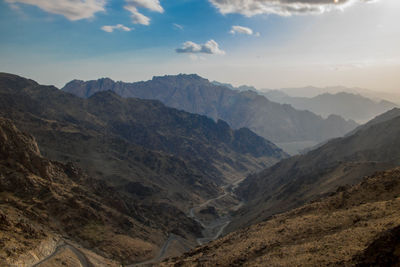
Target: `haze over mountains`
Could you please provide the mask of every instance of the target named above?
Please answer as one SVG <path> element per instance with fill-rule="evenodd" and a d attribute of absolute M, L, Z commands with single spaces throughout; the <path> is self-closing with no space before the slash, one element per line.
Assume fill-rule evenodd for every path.
<path fill-rule="evenodd" d="M 383 91 L 375 91 L 367 89 L 354 87 L 336 86 L 324 87 L 306 86 L 308 87 L 290 88 L 282 88 L 278 90 L 289 96 L 294 97 L 301 97 L 312 98 L 322 94 L 335 94 L 345 92 L 352 94 L 359 95 L 369 98 L 378 102 L 382 100 L 391 101 L 397 104 L 400 104 L 400 93 L 391 93 Z M 270 91 L 269 89 L 264 89 L 261 91 Z M 272 91 L 276 90 L 271 90 Z"/>
<path fill-rule="evenodd" d="M 335 114 L 347 119 L 351 119 L 360 123 L 364 123 L 376 116 L 398 106 L 394 103 L 384 100 L 372 100 L 363 96 L 346 92 L 339 92 L 334 94 L 326 93 L 311 98 L 301 97 L 291 97 L 279 91 L 268 91 L 262 94 L 273 101 L 292 105 L 294 108 L 302 110 L 308 110 L 327 118 L 330 114 Z"/>
<path fill-rule="evenodd" d="M 244 85 L 235 87 L 227 83 L 221 83 L 214 81 L 213 83 L 217 85 L 225 86 L 233 90 L 240 91 L 252 91 L 264 96 L 270 100 L 276 102 L 283 104 L 288 104 L 299 110 L 308 110 L 325 118 L 333 114 L 338 115 L 346 119 L 350 119 L 360 123 L 364 123 L 370 120 L 376 116 L 399 106 L 398 104 L 389 101 L 384 99 L 390 99 L 399 103 L 400 97 L 393 94 L 379 93 L 368 90 L 358 88 L 336 87 L 329 87 L 323 88 L 313 87 L 295 88 L 274 90 L 266 89 L 259 90 L 254 87 Z"/>
<path fill-rule="evenodd" d="M 357 124 L 352 121 L 347 121 L 336 115 L 330 116 L 326 119 L 307 111 L 299 111 L 288 105 L 282 105 L 268 100 L 255 92 L 247 91 L 239 92 L 224 86 L 216 85 L 196 75 L 182 75 L 155 77 L 151 81 L 133 83 L 115 82 L 110 79 L 101 79 L 87 82 L 75 80 L 67 84 L 62 90 L 83 97 L 88 97 L 99 91 L 111 90 L 124 97 L 137 97 L 145 99 L 158 99 L 166 105 L 194 113 L 205 115 L 215 120 L 220 119 L 224 120 L 230 124 L 232 128 L 237 129 L 243 127 L 247 127 L 256 133 L 273 142 L 280 142 L 310 141 L 319 142 L 335 137 L 341 136 L 355 128 Z"/>

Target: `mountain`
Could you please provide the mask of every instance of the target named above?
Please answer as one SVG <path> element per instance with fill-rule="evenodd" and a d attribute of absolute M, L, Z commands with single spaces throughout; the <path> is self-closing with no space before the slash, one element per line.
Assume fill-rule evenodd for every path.
<path fill-rule="evenodd" d="M 400 94 L 386 92 L 384 91 L 377 91 L 361 88 L 356 87 L 334 86 L 325 87 L 305 86 L 307 87 L 295 88 L 282 88 L 277 90 L 282 92 L 287 95 L 293 97 L 301 97 L 312 98 L 319 95 L 326 94 L 336 94 L 342 92 L 358 95 L 362 95 L 363 96 L 379 102 L 379 101 L 384 100 L 396 103 L 396 104 L 400 104 Z M 270 91 L 269 89 L 262 89 L 262 91 Z M 272 91 L 276 91 L 276 90 L 272 90 Z"/>
<path fill-rule="evenodd" d="M 351 121 L 347 121 L 337 116 L 325 119 L 308 111 L 299 111 L 288 105 L 283 105 L 270 101 L 263 96 L 251 91 L 238 92 L 223 86 L 216 85 L 196 75 L 182 75 L 155 77 L 151 81 L 133 83 L 115 82 L 107 78 L 87 82 L 76 80 L 70 82 L 61 90 L 86 98 L 100 91 L 110 90 L 124 97 L 136 97 L 144 99 L 156 99 L 168 106 L 199 114 L 205 115 L 216 120 L 221 119 L 227 122 L 235 129 L 246 127 L 263 137 L 274 142 L 311 141 L 319 142 L 328 139 L 341 136 L 355 128 L 357 124 Z"/>
<path fill-rule="evenodd" d="M 202 226 L 187 214 L 190 208 L 222 193 L 221 186 L 240 179 L 248 174 L 272 165 L 287 155 L 272 143 L 244 128 L 233 130 L 223 121 L 216 122 L 204 116 L 193 114 L 167 107 L 158 101 L 129 98 L 125 99 L 109 91 L 99 92 L 86 100 L 62 91 L 52 86 L 42 86 L 33 81 L 14 75 L 2 73 L 0 77 L 0 116 L 11 119 L 19 129 L 34 136 L 44 157 L 66 164 L 70 162 L 85 172 L 87 176 L 105 183 L 117 194 L 128 199 L 128 204 L 122 202 L 121 207 L 131 204 L 138 207 L 131 215 L 145 227 L 137 239 L 144 244 L 143 248 L 137 246 L 123 252 L 102 250 L 104 255 L 129 263 L 148 259 L 154 256 L 171 234 L 178 236 L 191 246 L 197 243 L 195 239 L 202 236 Z M 94 194 L 104 194 L 97 187 L 93 189 Z M 86 247 L 92 247 L 92 243 L 79 243 Z M 173 249 L 181 251 L 186 248 L 179 246 Z M 109 241 L 98 241 L 105 244 Z"/>
<path fill-rule="evenodd" d="M 400 165 L 400 141 L 398 137 L 400 133 L 400 115 L 393 118 L 359 130 L 350 136 L 335 139 L 304 155 L 292 157 L 282 161 L 258 174 L 250 176 L 241 183 L 237 189 L 237 193 L 246 200 L 245 206 L 236 214 L 236 218 L 227 229 L 228 231 L 244 225 L 249 225 L 255 222 L 263 220 L 275 214 L 290 210 L 310 201 L 322 195 L 327 194 L 339 186 L 357 183 L 364 175 L 370 175 L 374 172 L 389 169 Z M 382 117 L 390 118 L 392 116 L 382 115 Z"/>
<path fill-rule="evenodd" d="M 309 110 L 321 116 L 326 117 L 332 114 L 338 115 L 344 118 L 353 120 L 362 123 L 368 121 L 374 117 L 387 111 L 397 106 L 398 105 L 385 100 L 376 101 L 362 96 L 358 94 L 354 94 L 345 92 L 339 92 L 335 94 L 325 93 L 311 98 L 301 97 L 292 97 L 287 95 L 281 91 L 268 91 L 262 94 L 269 99 L 279 103 L 292 105 L 294 108 L 302 110 Z"/>
<path fill-rule="evenodd" d="M 364 130 L 370 127 L 383 122 L 388 121 L 395 118 L 400 116 L 400 108 L 394 108 L 384 113 L 377 116 L 371 120 L 364 124 L 359 126 L 355 129 L 347 134 L 349 136 L 360 130 Z"/>
<path fill-rule="evenodd" d="M 267 265 L 272 266 L 398 266 L 400 262 L 398 250 L 400 246 L 399 234 L 400 224 L 400 168 L 381 172 L 365 178 L 358 184 L 351 187 L 340 187 L 329 196 L 285 213 L 274 216 L 266 221 L 229 234 L 224 237 L 197 248 L 179 257 L 163 262 L 160 266 L 263 266 Z"/>
<path fill-rule="evenodd" d="M 259 92 L 255 87 L 251 86 L 243 85 L 236 87 L 228 83 L 221 83 L 217 81 L 212 81 L 211 83 L 218 86 L 223 86 L 233 90 L 240 91 L 250 91 Z"/>

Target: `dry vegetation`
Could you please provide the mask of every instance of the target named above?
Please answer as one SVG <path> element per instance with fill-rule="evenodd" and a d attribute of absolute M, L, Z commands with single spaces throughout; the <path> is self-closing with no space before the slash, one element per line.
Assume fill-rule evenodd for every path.
<path fill-rule="evenodd" d="M 379 173 L 371 177 L 367 177 L 363 182 L 350 188 L 341 187 L 331 196 L 283 214 L 277 215 L 266 221 L 243 230 L 232 233 L 205 246 L 197 248 L 179 258 L 175 258 L 161 264 L 163 266 L 264 266 L 319 266 L 351 266 L 360 263 L 360 257 L 371 243 L 378 238 L 381 233 L 394 228 L 400 225 L 400 167 L 390 171 Z M 387 247 L 386 251 L 395 248 Z"/>

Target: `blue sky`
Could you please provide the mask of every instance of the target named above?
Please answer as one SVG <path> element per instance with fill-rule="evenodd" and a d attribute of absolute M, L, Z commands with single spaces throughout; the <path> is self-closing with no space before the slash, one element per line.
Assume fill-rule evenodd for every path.
<path fill-rule="evenodd" d="M 185 73 L 197 73 L 209 79 L 236 84 L 250 84 L 262 88 L 296 87 L 309 85 L 324 86 L 334 85 L 357 86 L 378 90 L 393 91 L 400 90 L 400 83 L 397 78 L 400 68 L 400 21 L 397 14 L 400 10 L 400 0 L 369 1 L 365 0 L 322 0 L 317 4 L 310 0 L 283 1 L 259 0 L 55 0 L 0 0 L 0 71 L 16 73 L 35 79 L 42 83 L 60 86 L 72 79 L 94 79 L 105 76 L 118 80 L 133 81 L 150 79 L 154 75 Z"/>

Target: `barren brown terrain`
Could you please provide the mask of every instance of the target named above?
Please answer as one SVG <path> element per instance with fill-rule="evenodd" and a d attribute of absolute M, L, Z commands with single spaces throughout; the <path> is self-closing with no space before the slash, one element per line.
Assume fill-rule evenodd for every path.
<path fill-rule="evenodd" d="M 389 266 L 398 264 L 400 259 L 398 251 L 400 242 L 396 234 L 400 225 L 400 167 L 365 178 L 361 183 L 351 187 L 340 187 L 333 195 L 306 205 L 291 211 L 275 216 L 264 222 L 229 234 L 222 238 L 194 250 L 179 257 L 164 262 L 159 266 L 357 266 Z"/>

